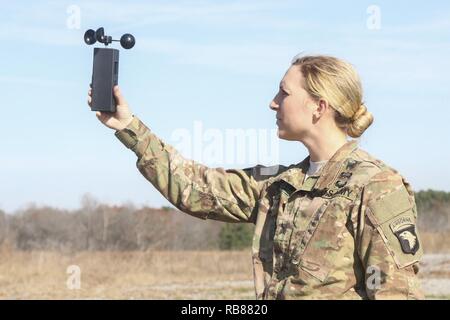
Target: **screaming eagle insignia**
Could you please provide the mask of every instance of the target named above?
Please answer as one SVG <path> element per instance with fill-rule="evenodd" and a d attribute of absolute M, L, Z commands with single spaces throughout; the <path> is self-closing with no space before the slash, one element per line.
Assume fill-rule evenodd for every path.
<path fill-rule="evenodd" d="M 399 241 L 403 252 L 407 254 L 415 254 L 419 250 L 420 246 L 418 238 L 416 233 L 415 226 L 412 221 L 411 217 L 403 217 L 391 223 L 391 228 L 393 232 Z"/>

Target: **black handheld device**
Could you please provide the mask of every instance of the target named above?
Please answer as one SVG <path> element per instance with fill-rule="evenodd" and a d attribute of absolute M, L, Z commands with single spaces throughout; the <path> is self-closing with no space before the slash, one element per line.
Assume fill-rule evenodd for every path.
<path fill-rule="evenodd" d="M 119 58 L 119 50 L 110 48 L 94 48 L 93 63 L 92 80 L 91 84 L 92 90 L 92 98 L 91 111 L 116 112 L 116 105 L 113 94 L 113 87 L 118 84 Z M 87 30 L 84 35 L 84 40 L 86 44 L 91 45 L 97 42 L 102 43 L 106 46 L 113 41 L 120 41 L 122 47 L 126 49 L 131 49 L 135 44 L 135 39 L 133 35 L 129 34 L 124 34 L 120 40 L 113 40 L 111 36 L 105 35 L 103 26 L 95 31 L 91 29 Z"/>

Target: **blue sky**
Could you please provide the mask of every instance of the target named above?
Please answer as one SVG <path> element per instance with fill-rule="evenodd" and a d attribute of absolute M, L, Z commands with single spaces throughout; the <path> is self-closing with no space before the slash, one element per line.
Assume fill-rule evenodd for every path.
<path fill-rule="evenodd" d="M 276 128 L 274 114 L 268 107 L 291 60 L 299 52 L 334 55 L 350 62 L 356 67 L 362 79 L 367 107 L 374 114 L 375 122 L 360 139 L 361 147 L 398 170 L 409 180 L 416 191 L 429 188 L 450 191 L 449 105 L 450 43 L 450 3 L 446 1 L 338 1 L 41 1 L 3 2 L 0 14 L 0 87 L 2 106 L 0 164 L 0 209 L 10 212 L 33 204 L 72 209 L 79 207 L 82 194 L 89 193 L 101 201 L 118 204 L 126 202 L 157 207 L 169 204 L 140 174 L 135 166 L 136 157 L 114 137 L 113 131 L 101 125 L 86 104 L 86 94 L 91 75 L 93 46 L 84 45 L 83 36 L 85 29 L 102 27 L 116 39 L 126 32 L 133 33 L 138 41 L 132 51 L 121 50 L 119 84 L 134 113 L 165 141 L 175 145 L 174 132 L 194 132 L 195 123 L 201 123 L 203 129 L 223 133 L 228 129 L 259 130 L 270 132 Z M 280 141 L 277 154 L 263 165 L 297 163 L 307 156 L 307 151 L 300 143 Z M 244 163 L 218 163 L 194 153 L 191 157 L 212 166 L 243 167 L 256 164 L 249 159 Z M 372 16 L 370 5 L 376 5 L 380 11 L 380 29 L 368 29 L 367 22 Z M 71 5 L 80 11 L 79 29 L 67 26 L 74 16 Z"/>

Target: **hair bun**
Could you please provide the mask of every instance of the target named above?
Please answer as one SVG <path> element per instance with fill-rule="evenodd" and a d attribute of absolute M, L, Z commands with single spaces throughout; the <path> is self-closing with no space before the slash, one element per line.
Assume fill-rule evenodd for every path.
<path fill-rule="evenodd" d="M 347 130 L 348 135 L 351 137 L 356 138 L 360 137 L 365 130 L 371 125 L 373 121 L 373 117 L 371 113 L 367 111 L 367 107 L 363 104 L 361 104 L 359 108 L 355 113 L 351 119 L 351 122 Z"/>
<path fill-rule="evenodd" d="M 356 121 L 363 115 L 367 112 L 367 107 L 363 104 L 361 104 L 359 108 L 352 117 L 351 120 L 352 123 Z"/>

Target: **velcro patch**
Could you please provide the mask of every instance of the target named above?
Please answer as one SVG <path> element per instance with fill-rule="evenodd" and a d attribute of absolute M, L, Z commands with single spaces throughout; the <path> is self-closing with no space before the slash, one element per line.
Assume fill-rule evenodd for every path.
<path fill-rule="evenodd" d="M 406 190 L 400 189 L 400 190 L 392 192 L 386 195 L 381 199 L 377 199 L 370 201 L 368 205 L 371 209 L 374 214 L 378 224 L 382 224 L 387 221 L 391 219 L 397 215 L 410 209 L 411 209 L 412 205 L 407 194 Z"/>
<path fill-rule="evenodd" d="M 375 226 L 382 236 L 384 242 L 399 268 L 403 268 L 419 261 L 423 254 L 423 250 L 420 244 L 420 238 L 417 231 L 416 226 L 417 221 L 415 216 L 413 203 L 410 201 L 408 193 L 405 189 L 400 189 L 368 202 L 368 217 Z"/>

